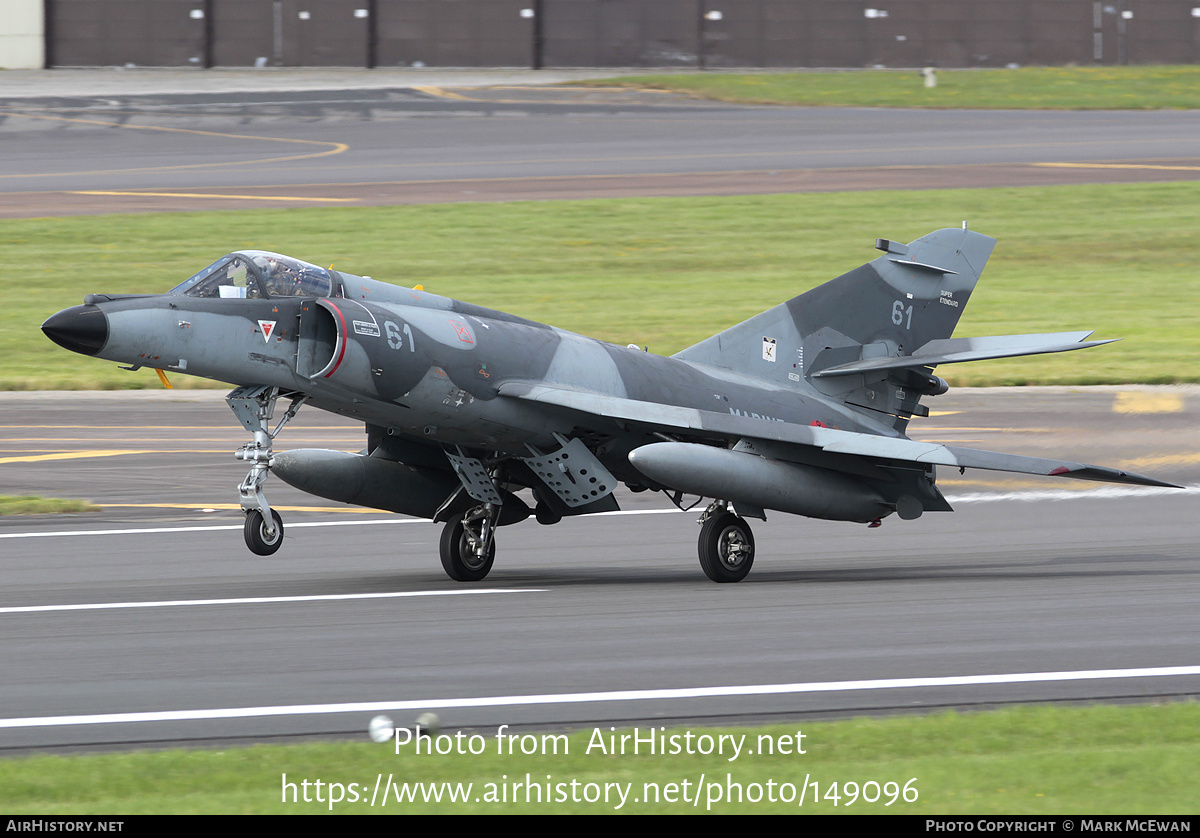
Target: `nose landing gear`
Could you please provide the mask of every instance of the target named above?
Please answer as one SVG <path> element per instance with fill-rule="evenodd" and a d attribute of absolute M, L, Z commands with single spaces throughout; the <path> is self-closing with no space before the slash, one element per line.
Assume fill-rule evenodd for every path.
<path fill-rule="evenodd" d="M 276 387 L 240 387 L 230 392 L 225 400 L 241 422 L 253 435 L 253 440 L 234 453 L 236 458 L 251 463 L 251 468 L 238 488 L 241 506 L 246 515 L 244 536 L 248 549 L 259 555 L 273 555 L 283 543 L 283 526 L 281 516 L 270 508 L 263 492 L 263 485 L 269 472 L 272 454 L 272 441 L 296 414 L 308 396 L 300 393 L 284 392 Z M 292 403 L 272 433 L 269 428 L 276 402 L 282 396 L 290 398 Z"/>

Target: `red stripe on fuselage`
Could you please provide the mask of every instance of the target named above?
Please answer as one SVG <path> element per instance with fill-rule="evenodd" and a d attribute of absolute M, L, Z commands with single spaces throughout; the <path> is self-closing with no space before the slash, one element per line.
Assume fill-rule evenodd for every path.
<path fill-rule="evenodd" d="M 340 320 L 339 339 L 341 346 L 337 359 L 332 368 L 323 378 L 330 378 L 340 365 L 344 357 L 346 347 L 347 339 L 346 321 L 344 315 L 336 305 L 329 301 L 325 300 L 326 305 L 334 310 L 337 314 Z"/>

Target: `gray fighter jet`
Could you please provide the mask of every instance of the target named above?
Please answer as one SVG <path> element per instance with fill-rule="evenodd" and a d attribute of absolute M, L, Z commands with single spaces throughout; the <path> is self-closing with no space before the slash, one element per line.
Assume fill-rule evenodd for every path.
<path fill-rule="evenodd" d="M 497 528 L 534 516 L 545 525 L 567 516 L 617 510 L 614 488 L 660 491 L 682 509 L 711 498 L 700 518 L 699 563 L 713 582 L 743 580 L 756 556 L 749 518 L 765 519 L 766 510 L 875 525 L 894 512 L 903 520 L 952 509 L 935 485 L 935 467 L 974 468 L 1154 486 L 1173 485 L 1111 468 L 910 441 L 904 434 L 911 417 L 929 415 L 920 399 L 949 389 L 932 368 L 947 363 L 1065 351 L 1100 345 L 1085 332 L 952 339 L 951 335 L 996 242 L 965 227 L 934 232 L 908 244 L 878 239 L 881 257 L 667 358 L 585 337 L 497 311 L 260 251 L 230 253 L 163 295 L 89 295 L 83 304 L 55 314 L 41 326 L 50 339 L 73 351 L 130 365 L 201 376 L 237 385 L 226 400 L 253 439 L 235 454 L 251 466 L 239 489 L 249 549 L 268 556 L 283 543 L 283 523 L 262 492 L 267 474 L 321 497 L 445 522 L 439 547 L 443 568 L 456 581 L 482 580 L 493 566 Z M 368 443 L 361 453 L 311 449 L 275 452 L 271 443 L 304 404 L 364 421 Z M 291 403 L 273 429 L 275 403 L 282 398 Z M 531 489 L 534 509 L 516 492 Z"/>

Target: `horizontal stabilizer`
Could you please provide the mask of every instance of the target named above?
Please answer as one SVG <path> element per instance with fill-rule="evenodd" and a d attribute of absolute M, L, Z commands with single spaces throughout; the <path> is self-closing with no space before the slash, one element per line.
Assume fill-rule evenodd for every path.
<path fill-rule="evenodd" d="M 1086 341 L 1092 332 L 1074 332 L 940 339 L 929 341 L 911 355 L 866 359 L 828 368 L 812 374 L 816 378 L 842 376 L 867 372 L 935 366 L 944 364 L 1070 351 L 1111 343 L 1117 339 Z"/>

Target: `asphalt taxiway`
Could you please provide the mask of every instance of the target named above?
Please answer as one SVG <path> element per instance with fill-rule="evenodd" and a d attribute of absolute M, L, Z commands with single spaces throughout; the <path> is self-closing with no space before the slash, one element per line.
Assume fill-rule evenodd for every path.
<path fill-rule="evenodd" d="M 131 84 L 127 92 L 73 92 L 60 75 L 49 74 L 45 85 L 0 92 L 0 131 L 6 147 L 0 162 L 0 218 L 85 213 L 303 206 L 363 206 L 429 202 L 973 187 L 1200 179 L 1200 111 L 976 111 L 858 108 L 806 108 L 722 104 L 652 91 L 600 90 L 496 83 L 470 87 L 438 86 L 437 82 L 463 83 L 463 77 L 379 76 L 398 85 L 339 89 L 195 90 L 184 82 L 197 76 L 162 76 L 158 91 Z"/>

